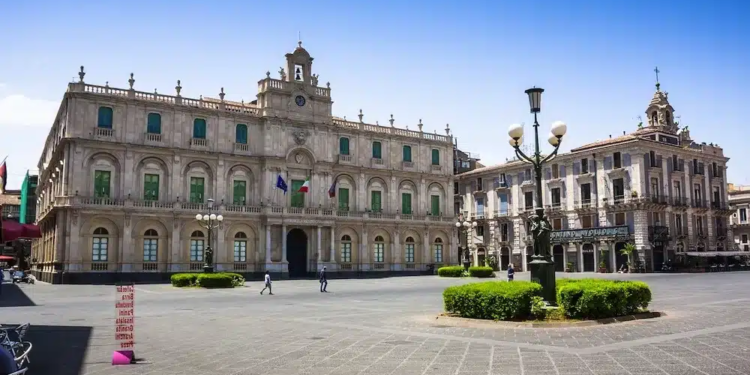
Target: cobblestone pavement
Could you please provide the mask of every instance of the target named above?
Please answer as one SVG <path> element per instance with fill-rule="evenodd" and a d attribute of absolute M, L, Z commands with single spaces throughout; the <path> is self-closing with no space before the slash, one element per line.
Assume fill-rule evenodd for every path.
<path fill-rule="evenodd" d="M 0 321 L 7 324 L 31 322 L 34 345 L 30 375 L 127 374 L 334 375 L 377 374 L 501 374 L 505 375 L 658 374 L 750 374 L 750 272 L 657 275 L 603 275 L 649 282 L 655 295 L 651 309 L 668 313 L 665 318 L 591 327 L 569 328 L 472 328 L 440 326 L 433 319 L 442 308 L 441 292 L 446 286 L 473 281 L 418 277 L 365 280 L 331 280 L 328 294 L 320 294 L 316 280 L 274 281 L 275 296 L 259 295 L 259 283 L 248 283 L 248 287 L 231 290 L 178 290 L 166 285 L 145 285 L 136 287 L 136 353 L 143 363 L 119 368 L 110 365 L 113 346 L 114 286 L 20 285 L 21 291 L 31 300 L 23 306 L 0 305 Z M 1 302 L 12 292 L 6 283 Z M 518 279 L 529 278 L 519 272 Z"/>

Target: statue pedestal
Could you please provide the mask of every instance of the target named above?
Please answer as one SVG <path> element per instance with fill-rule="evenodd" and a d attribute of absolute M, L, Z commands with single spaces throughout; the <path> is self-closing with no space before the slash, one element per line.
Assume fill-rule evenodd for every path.
<path fill-rule="evenodd" d="M 542 287 L 542 297 L 549 305 L 556 306 L 556 296 L 555 273 L 554 262 L 545 257 L 538 256 L 534 256 L 528 265 L 531 272 L 531 281 L 540 284 Z"/>

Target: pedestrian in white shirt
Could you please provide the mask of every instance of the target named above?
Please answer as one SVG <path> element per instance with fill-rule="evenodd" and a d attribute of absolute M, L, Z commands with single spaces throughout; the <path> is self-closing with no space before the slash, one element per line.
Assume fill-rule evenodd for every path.
<path fill-rule="evenodd" d="M 269 295 L 273 295 L 272 290 L 271 284 L 272 284 L 270 275 L 269 271 L 266 271 L 265 276 L 265 284 L 264 288 L 260 291 L 261 296 L 265 290 L 268 289 L 269 291 Z"/>

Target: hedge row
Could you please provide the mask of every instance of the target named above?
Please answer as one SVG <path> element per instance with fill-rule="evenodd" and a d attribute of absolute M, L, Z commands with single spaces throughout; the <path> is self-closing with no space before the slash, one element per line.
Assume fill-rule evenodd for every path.
<path fill-rule="evenodd" d="M 461 266 L 446 266 L 438 269 L 438 275 L 442 277 L 462 277 L 464 274 L 464 268 Z M 493 270 L 491 267 L 470 267 L 468 271 L 469 276 L 473 277 L 482 278 L 494 277 Z"/>
<path fill-rule="evenodd" d="M 235 273 L 222 272 L 218 273 L 182 273 L 171 275 L 171 284 L 176 287 L 188 287 L 193 286 L 207 288 L 231 288 L 244 285 L 245 281 L 244 277 L 242 275 Z"/>
<path fill-rule="evenodd" d="M 477 266 L 473 267 L 469 267 L 469 276 L 473 277 L 482 278 L 487 278 L 492 277 L 494 276 L 493 269 L 492 267 L 482 266 Z"/>
<path fill-rule="evenodd" d="M 557 302 L 559 307 L 567 317 L 577 319 L 598 319 L 628 315 L 640 312 L 647 308 L 652 298 L 650 289 L 646 283 L 635 281 L 625 281 L 590 279 L 562 279 L 557 282 Z M 531 318 L 531 313 L 534 297 L 541 296 L 541 286 L 535 283 L 520 281 L 509 282 L 499 281 L 490 281 L 449 287 L 443 293 L 445 311 L 467 318 L 502 320 L 519 320 Z"/>

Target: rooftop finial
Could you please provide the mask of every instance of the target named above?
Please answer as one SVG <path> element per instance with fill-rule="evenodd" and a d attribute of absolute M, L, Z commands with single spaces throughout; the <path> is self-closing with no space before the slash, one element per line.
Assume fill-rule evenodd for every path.
<path fill-rule="evenodd" d="M 359 115 L 358 115 L 360 123 L 364 122 L 363 121 L 363 116 L 364 116 L 361 108 L 359 111 Z"/>
<path fill-rule="evenodd" d="M 298 48 L 302 48 L 301 32 L 298 31 Z"/>
<path fill-rule="evenodd" d="M 390 119 L 389 120 L 391 127 L 394 127 L 394 121 L 395 121 L 392 113 L 390 116 Z"/>
<path fill-rule="evenodd" d="M 450 128 L 449 124 L 446 124 L 446 128 L 445 129 L 446 135 L 450 135 Z"/>
<path fill-rule="evenodd" d="M 80 72 L 78 73 L 79 77 L 79 82 L 82 83 L 83 83 L 84 78 L 85 74 L 86 74 L 84 70 L 84 66 L 80 66 Z"/>
<path fill-rule="evenodd" d="M 420 132 L 422 132 L 423 127 L 422 120 L 423 119 L 419 119 L 418 127 Z"/>
<path fill-rule="evenodd" d="M 221 87 L 221 90 L 219 95 L 222 102 L 223 100 L 224 102 L 225 92 L 224 94 L 224 89 L 225 88 Z"/>
<path fill-rule="evenodd" d="M 179 80 L 177 80 L 177 86 L 175 88 L 177 95 L 178 98 L 180 96 L 181 88 L 182 90 L 181 81 Z"/>
<path fill-rule="evenodd" d="M 658 90 L 660 89 L 659 76 L 660 70 L 656 66 L 654 70 L 656 77 L 656 89 Z"/>
<path fill-rule="evenodd" d="M 130 73 L 130 79 L 128 80 L 129 84 L 130 90 L 133 90 L 133 86 L 135 82 L 134 78 L 134 74 L 132 73 Z"/>

